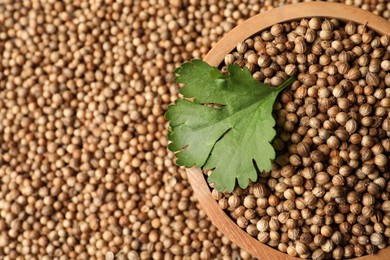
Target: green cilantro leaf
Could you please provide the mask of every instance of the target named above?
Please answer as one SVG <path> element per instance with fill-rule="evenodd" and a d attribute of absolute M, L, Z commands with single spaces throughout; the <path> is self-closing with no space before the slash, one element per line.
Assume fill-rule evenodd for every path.
<path fill-rule="evenodd" d="M 271 169 L 271 160 L 275 158 L 275 151 L 270 143 L 276 134 L 274 127 L 275 121 L 272 115 L 273 104 L 279 92 L 294 81 L 292 77 L 276 88 L 255 81 L 247 68 L 241 69 L 236 64 L 227 66 L 228 73 L 224 75 L 217 69 L 200 60 L 193 60 L 184 64 L 174 71 L 179 75 L 175 78 L 176 82 L 186 84 L 179 92 L 186 98 L 176 100 L 174 105 L 169 106 L 165 118 L 170 121 L 168 137 L 170 141 L 168 148 L 176 153 L 177 163 L 188 168 L 194 166 L 214 170 L 207 180 L 215 185 L 216 189 L 221 190 L 225 189 L 230 192 L 235 188 L 237 178 L 240 188 L 246 188 L 251 181 L 257 181 L 257 175 L 256 167 L 261 171 L 267 171 Z"/>

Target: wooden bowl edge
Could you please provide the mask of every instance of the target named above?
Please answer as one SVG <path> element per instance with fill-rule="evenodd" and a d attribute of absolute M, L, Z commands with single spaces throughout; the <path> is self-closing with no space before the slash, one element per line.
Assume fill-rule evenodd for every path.
<path fill-rule="evenodd" d="M 310 17 L 324 17 L 335 18 L 344 21 L 352 21 L 361 24 L 365 24 L 370 28 L 383 35 L 390 35 L 390 23 L 385 19 L 374 14 L 356 7 L 338 3 L 316 2 L 310 2 L 306 3 L 299 3 L 276 8 L 260 14 L 253 16 L 234 28 L 223 37 L 208 53 L 203 60 L 214 66 L 218 66 L 224 57 L 222 56 L 230 52 L 241 40 L 246 39 L 255 34 L 259 31 L 267 28 L 275 24 Z"/>

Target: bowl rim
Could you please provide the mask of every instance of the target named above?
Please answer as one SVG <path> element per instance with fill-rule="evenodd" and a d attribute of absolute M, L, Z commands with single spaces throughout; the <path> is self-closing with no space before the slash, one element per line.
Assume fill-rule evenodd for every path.
<path fill-rule="evenodd" d="M 203 60 L 213 66 L 218 66 L 223 60 L 225 55 L 231 52 L 238 43 L 267 28 L 275 24 L 300 19 L 313 17 L 334 18 L 343 21 L 351 21 L 365 25 L 382 35 L 390 35 L 390 22 L 385 19 L 374 14 L 356 7 L 338 3 L 318 2 L 310 2 L 287 5 L 270 10 L 256 15 L 246 20 L 234 28 L 223 37 L 208 53 Z M 189 181 L 202 208 L 217 228 L 234 243 L 251 254 L 252 256 L 264 259 L 283 260 L 296 260 L 300 258 L 290 256 L 276 249 L 270 247 L 251 236 L 238 226 L 220 207 L 216 200 L 213 199 L 208 185 L 203 174 L 199 169 L 194 167 L 186 169 Z M 390 251 L 390 246 L 380 250 L 374 255 L 369 255 L 352 259 L 359 260 L 384 260 L 389 259 Z"/>

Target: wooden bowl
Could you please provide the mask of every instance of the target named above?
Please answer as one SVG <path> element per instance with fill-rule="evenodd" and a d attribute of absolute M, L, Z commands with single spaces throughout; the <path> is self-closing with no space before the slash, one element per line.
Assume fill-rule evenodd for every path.
<path fill-rule="evenodd" d="M 238 43 L 263 30 L 275 24 L 303 18 L 316 17 L 321 17 L 336 18 L 342 21 L 351 21 L 361 24 L 365 24 L 372 29 L 382 35 L 390 35 L 390 24 L 387 20 L 361 9 L 341 4 L 321 2 L 312 2 L 289 5 L 271 10 L 267 12 L 259 14 L 245 21 L 225 35 L 206 56 L 203 60 L 214 66 L 219 66 L 226 54 L 230 53 Z M 210 189 L 201 170 L 193 168 L 187 170 L 189 181 L 201 206 L 216 227 L 233 242 L 253 256 L 263 259 L 282 260 L 297 259 L 261 243 L 255 238 L 249 235 L 236 224 L 220 207 L 216 201 L 212 198 Z M 386 247 L 374 255 L 369 255 L 354 259 L 365 260 L 383 260 L 390 259 L 390 247 Z"/>

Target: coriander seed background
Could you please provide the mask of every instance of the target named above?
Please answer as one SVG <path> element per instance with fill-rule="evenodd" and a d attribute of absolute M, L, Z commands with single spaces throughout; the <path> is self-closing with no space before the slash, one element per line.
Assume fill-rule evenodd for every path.
<path fill-rule="evenodd" d="M 232 244 L 216 230 L 198 206 L 186 178 L 185 171 L 175 166 L 172 154 L 167 152 L 167 125 L 163 116 L 169 104 L 177 98 L 178 86 L 172 83 L 173 69 L 192 58 L 202 58 L 223 35 L 246 18 L 275 7 L 300 1 L 91 1 L 12 1 L 0 0 L 0 258 L 5 259 L 213 259 L 251 258 L 248 254 Z M 390 19 L 390 5 L 387 0 L 370 1 L 342 1 L 368 10 Z"/>

